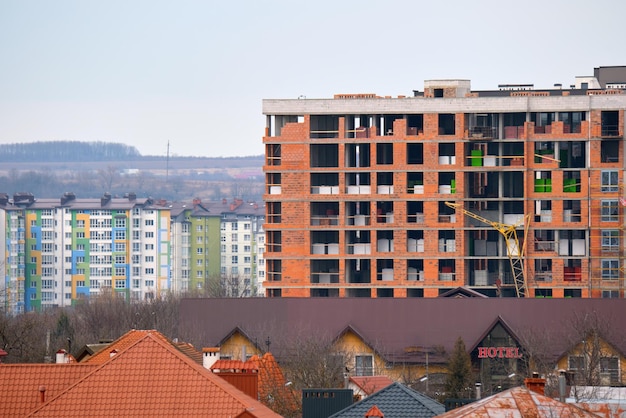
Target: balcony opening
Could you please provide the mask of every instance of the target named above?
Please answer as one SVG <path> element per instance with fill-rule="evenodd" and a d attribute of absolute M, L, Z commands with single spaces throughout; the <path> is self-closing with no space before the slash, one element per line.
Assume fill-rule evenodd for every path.
<path fill-rule="evenodd" d="M 451 253 L 456 252 L 456 248 L 455 231 L 453 230 L 440 230 L 438 233 L 439 240 L 438 241 L 438 251 L 441 253 Z"/>
<path fill-rule="evenodd" d="M 433 97 L 436 98 L 443 98 L 444 96 L 444 89 L 442 88 L 437 88 L 433 89 Z"/>
<path fill-rule="evenodd" d="M 376 217 L 377 223 L 393 224 L 394 220 L 394 213 L 393 209 L 394 201 L 378 201 L 376 204 Z"/>
<path fill-rule="evenodd" d="M 370 167 L 370 144 L 345 144 L 345 167 L 351 168 L 355 168 Z"/>
<path fill-rule="evenodd" d="M 577 259 L 573 259 L 564 259 L 564 274 L 563 279 L 566 281 L 582 281 L 582 260 L 579 258 Z"/>
<path fill-rule="evenodd" d="M 407 193 L 412 194 L 424 194 L 423 177 L 423 172 L 407 172 Z"/>
<path fill-rule="evenodd" d="M 581 289 L 564 289 L 564 297 L 567 298 L 580 298 L 582 297 L 582 293 Z"/>
<path fill-rule="evenodd" d="M 349 231 L 346 231 L 346 253 L 349 254 L 360 255 L 364 255 L 371 254 L 371 238 L 370 231 L 364 230 L 353 230 Z"/>
<path fill-rule="evenodd" d="M 335 115 L 311 115 L 310 120 L 310 138 L 315 139 L 338 138 L 339 130 L 339 117 Z"/>
<path fill-rule="evenodd" d="M 536 289 L 535 290 L 535 298 L 552 298 L 552 289 L 538 288 Z"/>
<path fill-rule="evenodd" d="M 339 225 L 339 202 L 311 202 L 311 225 Z"/>
<path fill-rule="evenodd" d="M 310 174 L 311 194 L 339 194 L 339 173 L 319 173 L 315 172 Z"/>
<path fill-rule="evenodd" d="M 382 126 L 379 127 L 379 132 L 381 132 L 383 136 L 389 136 L 393 135 L 394 131 L 394 127 L 393 125 L 395 120 L 402 119 L 403 119 L 403 115 L 384 115 L 382 118 Z"/>
<path fill-rule="evenodd" d="M 389 165 L 393 164 L 393 143 L 377 143 L 376 146 L 376 160 L 378 165 Z"/>
<path fill-rule="evenodd" d="M 601 163 L 613 163 L 620 162 L 620 155 L 619 151 L 620 147 L 620 141 L 616 140 L 601 140 Z"/>
<path fill-rule="evenodd" d="M 318 255 L 335 254 L 339 254 L 339 231 L 323 231 L 310 231 L 311 249 L 311 254 Z"/>
<path fill-rule="evenodd" d="M 346 128 L 345 137 L 348 138 L 370 138 L 370 131 L 371 121 L 372 117 L 368 115 L 347 115 L 345 118 L 345 130 Z"/>
<path fill-rule="evenodd" d="M 535 171 L 535 193 L 552 193 L 552 171 Z"/>
<path fill-rule="evenodd" d="M 361 226 L 370 225 L 370 203 L 365 201 L 363 202 L 346 202 L 345 206 L 346 208 L 346 225 L 351 226 Z"/>
<path fill-rule="evenodd" d="M 424 230 L 407 230 L 407 252 L 417 252 L 424 253 Z"/>
<path fill-rule="evenodd" d="M 451 282 L 456 280 L 455 273 L 455 260 L 451 259 L 440 259 L 438 265 L 439 263 L 439 273 L 438 277 L 439 281 L 447 281 Z"/>
<path fill-rule="evenodd" d="M 418 135 L 423 133 L 423 114 L 413 114 L 407 116 L 407 135 Z"/>
<path fill-rule="evenodd" d="M 560 168 L 584 168 L 586 165 L 586 158 L 585 143 L 580 141 L 559 142 L 559 154 L 558 156 Z"/>
<path fill-rule="evenodd" d="M 611 138 L 620 137 L 619 126 L 619 111 L 601 111 L 601 136 L 604 138 Z"/>
<path fill-rule="evenodd" d="M 534 269 L 535 267 L 534 277 L 536 281 L 541 282 L 552 282 L 552 258 L 547 259 L 535 259 L 535 264 Z"/>
<path fill-rule="evenodd" d="M 424 259 L 410 259 L 407 263 L 407 281 L 424 281 Z"/>
<path fill-rule="evenodd" d="M 488 139 L 486 140 L 497 138 L 497 133 L 499 121 L 499 114 L 490 114 L 482 113 L 480 114 L 466 114 L 466 125 L 468 128 L 468 138 L 471 140 L 481 140 Z"/>
<path fill-rule="evenodd" d="M 367 259 L 347 259 L 345 265 L 345 277 L 346 283 L 360 284 L 371 283 L 371 260 Z"/>
<path fill-rule="evenodd" d="M 377 272 L 376 281 L 394 281 L 394 259 L 377 259 Z"/>
<path fill-rule="evenodd" d="M 556 112 L 534 112 L 530 114 L 530 120 L 534 123 L 535 127 L 535 133 L 542 133 L 551 134 L 552 123 L 556 120 Z"/>
<path fill-rule="evenodd" d="M 394 194 L 394 189 L 393 185 L 394 181 L 394 172 L 377 172 L 377 194 Z"/>
<path fill-rule="evenodd" d="M 392 288 L 378 288 L 379 289 L 376 289 L 378 298 L 393 298 L 394 296 L 394 289 Z"/>
<path fill-rule="evenodd" d="M 523 137 L 524 131 L 524 126 L 526 119 L 526 114 L 523 112 L 516 113 L 507 113 L 503 114 L 504 134 L 504 139 L 518 139 Z"/>
<path fill-rule="evenodd" d="M 266 232 L 267 237 L 266 242 L 266 252 L 274 252 L 278 253 L 282 251 L 282 231 L 277 231 L 271 230 Z"/>
<path fill-rule="evenodd" d="M 563 171 L 563 192 L 568 193 L 575 193 L 581 191 L 581 171 Z"/>
<path fill-rule="evenodd" d="M 411 223 L 424 224 L 424 208 L 423 201 L 407 201 L 407 223 Z"/>
<path fill-rule="evenodd" d="M 438 148 L 438 161 L 439 165 L 447 165 L 456 164 L 455 147 L 455 143 L 439 143 Z"/>
<path fill-rule="evenodd" d="M 281 185 L 281 173 L 275 173 L 271 172 L 266 174 L 267 193 L 272 194 L 281 194 L 282 190 Z"/>
<path fill-rule="evenodd" d="M 266 164 L 269 166 L 281 166 L 281 144 L 266 144 Z"/>
<path fill-rule="evenodd" d="M 552 200 L 535 200 L 535 222 L 548 223 L 552 222 Z"/>
<path fill-rule="evenodd" d="M 587 256 L 586 243 L 586 231 L 582 230 L 559 230 L 558 253 L 561 256 Z"/>
<path fill-rule="evenodd" d="M 268 116 L 267 120 L 267 124 L 269 136 L 274 137 L 280 137 L 283 128 L 286 124 L 291 123 L 298 123 L 300 120 L 298 116 L 292 115 L 276 115 L 272 116 Z"/>
<path fill-rule="evenodd" d="M 489 229 L 485 229 L 470 231 L 470 256 L 488 256 L 492 257 L 498 256 L 498 242 L 500 237 L 500 233 L 493 228 Z M 481 222 L 480 226 L 488 227 L 489 226 Z"/>
<path fill-rule="evenodd" d="M 371 298 L 371 289 L 369 288 L 349 288 L 345 290 L 346 294 L 346 297 L 354 297 Z"/>
<path fill-rule="evenodd" d="M 512 171 L 510 172 L 502 172 L 502 197 L 513 198 L 524 198 L 524 174 L 520 171 Z"/>
<path fill-rule="evenodd" d="M 555 154 L 555 143 L 553 142 L 537 141 L 539 142 L 535 142 L 535 151 L 534 149 L 535 157 L 535 163 L 542 164 L 549 164 L 553 163 L 557 161 Z"/>
<path fill-rule="evenodd" d="M 333 259 L 335 260 L 311 260 L 311 269 L 310 280 L 312 284 L 322 284 L 339 283 L 339 260 Z"/>
<path fill-rule="evenodd" d="M 338 167 L 338 144 L 310 144 L 310 167 L 314 168 L 319 167 Z"/>
<path fill-rule="evenodd" d="M 394 246 L 393 231 L 387 230 L 380 230 L 376 231 L 377 243 L 377 252 L 394 252 Z"/>
<path fill-rule="evenodd" d="M 346 173 L 346 194 L 361 194 L 370 195 L 371 193 L 370 173 L 360 172 L 355 173 Z"/>
<path fill-rule="evenodd" d="M 559 120 L 563 122 L 563 133 L 567 134 L 570 133 L 581 133 L 581 123 L 586 120 L 586 112 L 559 112 Z"/>
<path fill-rule="evenodd" d="M 407 297 L 414 298 L 423 298 L 424 296 L 424 290 L 421 288 L 411 288 L 407 289 Z"/>
<path fill-rule="evenodd" d="M 579 200 L 563 200 L 563 222 L 582 222 L 581 209 L 581 204 Z"/>
<path fill-rule="evenodd" d="M 333 288 L 312 288 L 314 289 L 310 289 L 310 297 L 322 297 L 327 298 L 331 297 L 334 298 L 338 298 L 339 296 L 339 289 Z"/>
<path fill-rule="evenodd" d="M 524 166 L 524 142 L 506 142 L 502 144 L 503 158 L 501 165 L 506 166 L 513 166 L 518 167 L 523 170 Z"/>
<path fill-rule="evenodd" d="M 446 114 L 442 113 L 438 115 L 438 119 L 439 135 L 455 135 L 455 114 Z"/>
<path fill-rule="evenodd" d="M 270 201 L 266 203 L 267 211 L 267 222 L 271 224 L 281 224 L 282 206 L 281 202 L 274 202 Z"/>
<path fill-rule="evenodd" d="M 443 194 L 456 194 L 456 187 L 455 172 L 438 172 L 438 193 Z"/>
<path fill-rule="evenodd" d="M 444 201 L 438 201 L 438 223 L 456 223 L 456 213 L 455 209 L 450 207 L 446 205 Z"/>
<path fill-rule="evenodd" d="M 282 271 L 282 260 L 266 259 L 266 269 L 267 267 L 266 274 L 267 280 L 271 282 L 277 282 L 281 281 Z"/>
<path fill-rule="evenodd" d="M 420 164 L 420 165 L 424 163 L 423 148 L 423 143 L 407 143 L 407 164 L 412 165 L 416 164 Z"/>

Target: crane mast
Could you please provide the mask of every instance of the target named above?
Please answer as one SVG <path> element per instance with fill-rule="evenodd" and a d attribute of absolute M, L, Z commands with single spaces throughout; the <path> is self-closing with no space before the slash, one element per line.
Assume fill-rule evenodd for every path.
<path fill-rule="evenodd" d="M 447 206 L 461 212 L 467 216 L 489 225 L 499 232 L 505 239 L 506 246 L 517 297 L 520 298 L 526 297 L 528 289 L 523 259 L 525 251 L 526 239 L 524 240 L 522 249 L 520 246 L 517 231 L 519 224 L 512 225 L 490 220 L 474 213 L 463 208 L 461 204 L 449 202 L 444 202 Z M 524 239 L 527 235 L 530 221 L 530 215 L 524 215 Z"/>

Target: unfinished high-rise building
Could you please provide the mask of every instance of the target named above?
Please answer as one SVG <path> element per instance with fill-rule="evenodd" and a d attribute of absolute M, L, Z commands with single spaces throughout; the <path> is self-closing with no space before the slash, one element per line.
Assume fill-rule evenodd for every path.
<path fill-rule="evenodd" d="M 624 111 L 626 107 L 626 67 L 598 67 L 591 77 L 578 77 L 568 88 L 558 84 L 543 90 L 529 84 L 499 85 L 497 90 L 472 91 L 469 80 L 426 80 L 423 90 L 407 96 L 383 97 L 373 94 L 338 94 L 328 99 L 269 99 L 262 101 L 267 123 L 264 137 L 266 189 L 266 296 L 276 297 L 436 297 L 460 286 L 489 297 L 624 297 L 624 269 Z"/>

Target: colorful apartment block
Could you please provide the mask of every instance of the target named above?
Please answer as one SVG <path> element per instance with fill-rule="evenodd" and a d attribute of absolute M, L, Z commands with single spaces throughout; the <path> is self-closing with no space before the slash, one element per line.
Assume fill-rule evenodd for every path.
<path fill-rule="evenodd" d="M 266 205 L 266 295 L 272 297 L 435 297 L 461 285 L 491 297 L 624 297 L 624 111 L 626 107 L 626 67 L 599 67 L 590 77 L 578 77 L 569 88 L 536 89 L 533 85 L 499 85 L 497 90 L 473 91 L 469 80 L 428 80 L 410 96 L 382 97 L 375 94 L 339 94 L 327 99 L 264 99 L 263 112 L 266 117 L 265 147 Z"/>
<path fill-rule="evenodd" d="M 150 199 L 139 199 L 132 193 L 120 199 L 107 194 L 99 199 L 78 199 L 71 193 L 65 193 L 61 199 L 37 199 L 30 193 L 17 193 L 11 199 L 5 194 L 0 195 L 0 205 L 4 220 L 3 227 L 4 233 L 3 246 L 5 256 L 4 309 L 14 313 L 56 306 L 67 306 L 82 298 L 101 293 L 106 289 L 128 300 L 142 300 L 154 298 L 169 289 L 170 249 L 170 209 L 158 205 Z"/>

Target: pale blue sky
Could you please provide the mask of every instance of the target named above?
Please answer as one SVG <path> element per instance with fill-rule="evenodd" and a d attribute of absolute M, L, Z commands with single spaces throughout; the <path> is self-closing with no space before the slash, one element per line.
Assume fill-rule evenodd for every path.
<path fill-rule="evenodd" d="M 206 1 L 196 0 L 0 0 L 0 143 L 52 140 L 109 141 L 135 145 L 143 155 L 165 155 L 169 140 L 172 154 L 191 156 L 239 156 L 263 154 L 262 138 L 265 122 L 260 110 L 262 98 L 332 97 L 334 93 L 375 93 L 381 95 L 411 95 L 413 89 L 422 89 L 425 79 L 450 78 L 471 79 L 473 89 L 495 89 L 499 83 L 534 83 L 536 87 L 550 87 L 555 83 L 572 84 L 576 75 L 592 75 L 594 66 L 626 65 L 624 49 L 626 1 L 534 0 L 523 1 L 489 0 L 420 1 L 416 0 L 319 0 L 315 1 L 279 0 Z"/>

